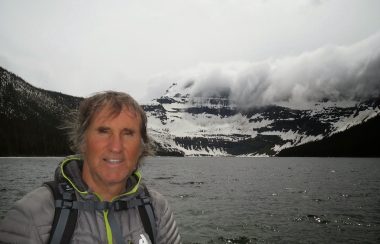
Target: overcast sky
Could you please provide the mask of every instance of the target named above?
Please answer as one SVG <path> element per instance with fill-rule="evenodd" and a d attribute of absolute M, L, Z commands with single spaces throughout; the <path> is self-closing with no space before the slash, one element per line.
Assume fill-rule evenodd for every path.
<path fill-rule="evenodd" d="M 316 72 L 324 70 L 314 63 L 328 61 L 334 63 L 329 57 L 330 51 L 353 48 L 355 52 L 339 51 L 338 60 L 356 57 L 364 52 L 371 56 L 370 47 L 377 56 L 380 40 L 380 0 L 141 0 L 99 1 L 67 0 L 63 1 L 43 0 L 24 1 L 12 0 L 0 0 L 0 65 L 38 87 L 77 96 L 86 96 L 97 91 L 113 89 L 128 92 L 138 100 L 144 102 L 161 95 L 167 86 L 179 79 L 186 80 L 186 74 L 194 78 L 194 72 L 205 72 L 204 69 L 219 70 L 220 76 L 213 77 L 209 90 L 221 82 L 226 82 L 223 74 L 237 66 L 245 74 L 264 69 L 260 65 L 269 62 L 281 68 L 266 86 L 266 90 L 273 99 L 278 98 L 274 93 L 278 89 L 291 89 L 291 80 L 303 78 L 299 71 L 293 75 L 293 71 L 300 67 L 308 56 L 317 56 L 309 67 L 317 67 Z M 290 92 L 287 96 L 304 93 L 305 86 L 298 84 L 298 90 Z M 249 78 L 242 81 L 233 84 L 251 86 Z M 284 72 L 288 80 L 286 85 L 282 84 L 281 76 Z M 359 57 L 357 63 L 363 62 L 369 57 Z M 376 66 L 379 57 L 373 57 Z M 309 77 L 309 83 L 318 82 Z M 203 79 L 203 83 L 207 83 L 209 79 Z M 342 68 L 349 68 L 349 63 Z"/>

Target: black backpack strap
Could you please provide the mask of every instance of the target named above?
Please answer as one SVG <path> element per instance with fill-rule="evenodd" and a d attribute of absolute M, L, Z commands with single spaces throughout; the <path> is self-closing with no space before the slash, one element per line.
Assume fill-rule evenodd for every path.
<path fill-rule="evenodd" d="M 153 244 L 157 243 L 156 242 L 157 230 L 155 220 L 155 215 L 154 213 L 150 195 L 145 185 L 142 184 L 143 189 L 143 193 L 138 197 L 143 200 L 144 204 L 139 206 L 138 207 L 139 212 L 141 220 L 145 230 L 149 236 L 149 237 Z"/>
<path fill-rule="evenodd" d="M 78 215 L 78 209 L 74 209 L 73 205 L 76 200 L 74 189 L 65 182 L 63 183 L 58 183 L 54 181 L 53 181 L 43 183 L 51 190 L 55 200 L 55 210 L 53 222 L 50 233 L 49 241 L 48 243 L 54 244 L 69 243 L 75 229 Z"/>

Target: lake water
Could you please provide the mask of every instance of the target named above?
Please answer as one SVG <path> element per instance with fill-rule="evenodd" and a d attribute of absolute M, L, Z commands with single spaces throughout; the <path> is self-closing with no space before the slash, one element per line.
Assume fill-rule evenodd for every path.
<path fill-rule="evenodd" d="M 166 196 L 174 210 L 184 243 L 380 243 L 380 159 L 336 158 L 235 158 L 231 157 L 183 158 L 159 157 L 147 159 L 142 168 L 143 176 L 147 185 L 156 189 Z M 60 158 L 0 158 L 0 215 L 1 219 L 15 201 L 45 181 L 50 180 Z"/>

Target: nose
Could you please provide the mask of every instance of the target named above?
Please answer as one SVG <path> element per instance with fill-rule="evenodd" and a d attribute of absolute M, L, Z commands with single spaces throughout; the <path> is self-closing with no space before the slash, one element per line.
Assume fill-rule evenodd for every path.
<path fill-rule="evenodd" d="M 122 151 L 122 142 L 121 138 L 117 135 L 112 135 L 110 139 L 109 147 L 112 152 L 114 152 L 118 153 Z"/>

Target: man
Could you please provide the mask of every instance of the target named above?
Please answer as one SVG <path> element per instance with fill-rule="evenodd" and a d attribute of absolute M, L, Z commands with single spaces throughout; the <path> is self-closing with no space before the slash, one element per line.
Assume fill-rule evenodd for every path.
<path fill-rule="evenodd" d="M 45 186 L 40 187 L 28 194 L 16 203 L 3 220 L 0 226 L 0 242 L 13 243 L 63 243 L 67 241 L 74 243 L 140 243 L 180 243 L 180 237 L 171 211 L 166 200 L 158 193 L 150 189 L 144 188 L 141 183 L 141 175 L 138 169 L 139 163 L 143 157 L 150 154 L 149 139 L 147 133 L 147 119 L 144 111 L 133 98 L 124 93 L 110 91 L 96 94 L 82 101 L 78 113 L 70 119 L 68 125 L 70 140 L 74 149 L 78 152 L 80 156 L 70 156 L 62 161 L 56 171 L 55 178 L 55 184 L 49 187 Z M 151 222 L 150 231 L 146 230 L 146 225 L 143 215 L 148 216 Z M 73 209 L 77 211 L 77 215 L 71 224 L 72 218 Z M 67 235 L 65 228 L 72 228 L 72 233 Z"/>

